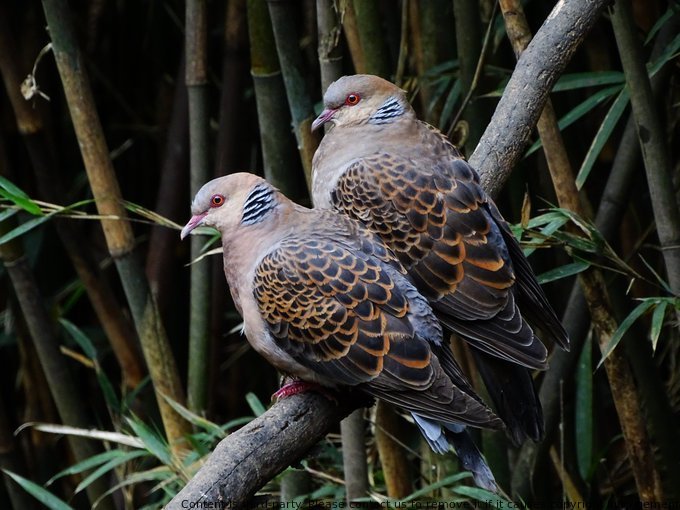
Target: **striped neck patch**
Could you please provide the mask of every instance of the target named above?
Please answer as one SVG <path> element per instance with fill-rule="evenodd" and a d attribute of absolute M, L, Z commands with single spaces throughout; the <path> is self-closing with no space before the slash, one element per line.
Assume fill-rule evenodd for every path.
<path fill-rule="evenodd" d="M 369 123 L 376 124 L 383 124 L 391 122 L 395 118 L 404 114 L 405 110 L 404 106 L 397 97 L 393 96 L 387 99 L 369 119 Z"/>
<path fill-rule="evenodd" d="M 243 211 L 241 220 L 241 224 L 246 225 L 251 225 L 257 223 L 263 220 L 269 212 L 275 208 L 277 204 L 274 194 L 274 190 L 267 184 L 259 184 L 252 190 L 246 199 L 243 207 Z"/>

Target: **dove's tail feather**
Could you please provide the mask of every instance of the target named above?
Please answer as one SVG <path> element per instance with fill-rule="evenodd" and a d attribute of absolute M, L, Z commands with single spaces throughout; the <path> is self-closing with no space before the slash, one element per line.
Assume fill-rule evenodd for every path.
<path fill-rule="evenodd" d="M 464 469 L 470 471 L 477 486 L 492 492 L 497 492 L 497 486 L 493 475 L 483 456 L 474 443 L 464 425 L 449 423 L 441 423 L 414 413 L 411 413 L 417 426 L 433 451 L 439 454 L 445 454 L 452 445 Z"/>
<path fill-rule="evenodd" d="M 516 446 L 521 445 L 528 438 L 536 442 L 541 440 L 544 434 L 544 423 L 542 407 L 533 383 L 530 371 L 526 368 L 488 355 L 471 348 L 479 370 L 488 392 L 495 406 L 495 410 L 507 427 L 506 432 Z"/>

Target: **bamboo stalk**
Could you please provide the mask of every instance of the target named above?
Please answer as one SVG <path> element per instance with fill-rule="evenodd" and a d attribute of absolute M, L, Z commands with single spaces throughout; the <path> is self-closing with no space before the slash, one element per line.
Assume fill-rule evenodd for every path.
<path fill-rule="evenodd" d="M 382 17 L 380 11 L 380 3 L 373 0 L 353 0 L 354 11 L 356 18 L 356 26 L 362 50 L 365 68 L 366 73 L 380 76 L 384 78 L 390 78 L 391 70 L 389 59 L 389 54 L 383 33 L 382 24 Z"/>
<path fill-rule="evenodd" d="M 81 231 L 72 223 L 65 220 L 55 220 L 55 227 L 68 256 L 84 286 L 94 310 L 110 343 L 121 370 L 125 387 L 134 388 L 140 383 L 145 370 L 143 362 L 133 343 L 134 332 L 124 316 L 119 313 L 120 307 L 110 287 L 102 276 L 92 253 L 82 236 Z M 51 168 L 54 164 L 55 158 L 50 152 L 44 131 L 44 121 L 39 109 L 31 108 L 20 92 L 21 75 L 16 59 L 16 49 L 8 23 L 8 13 L 5 5 L 0 3 L 0 72 L 16 119 L 18 130 L 27 149 L 42 197 L 49 202 L 57 203 L 64 195 L 62 182 L 55 178 Z"/>
<path fill-rule="evenodd" d="M 409 470 L 409 464 L 405 450 L 395 439 L 404 436 L 402 420 L 391 407 L 379 400 L 376 406 L 376 427 L 375 434 L 376 442 L 383 469 L 387 489 L 387 493 L 390 498 L 402 499 L 413 492 L 413 487 Z"/>
<path fill-rule="evenodd" d="M 666 268 L 670 288 L 676 296 L 680 295 L 680 210 L 677 203 L 671 175 L 671 167 L 665 133 L 658 110 L 655 104 L 643 54 L 641 42 L 637 39 L 637 31 L 633 20 L 630 2 L 626 0 L 617 0 L 611 13 L 611 19 L 629 92 L 632 109 L 635 120 L 650 192 L 656 227 Z"/>
<path fill-rule="evenodd" d="M 353 4 L 353 0 L 338 0 L 340 19 L 343 27 L 343 31 L 354 67 L 355 72 L 359 74 L 364 74 L 367 72 L 363 49 L 360 41 L 355 10 Z"/>
<path fill-rule="evenodd" d="M 295 154 L 295 140 L 291 132 L 291 117 L 287 103 L 286 92 L 280 68 L 267 5 L 259 0 L 247 0 L 247 10 L 251 57 L 251 74 L 253 78 L 257 107 L 264 172 L 265 178 L 290 198 L 300 198 L 305 195 L 302 185 L 303 176 L 298 163 L 300 157 Z"/>
<path fill-rule="evenodd" d="M 154 210 L 162 216 L 180 222 L 187 218 L 185 190 L 187 186 L 188 166 L 188 105 L 186 85 L 184 80 L 185 72 L 184 56 L 183 55 L 176 76 L 171 112 L 166 132 L 165 146 L 160 167 L 160 181 Z M 154 225 L 150 232 L 145 270 L 152 291 L 157 301 L 160 312 L 164 314 L 172 294 L 171 289 L 177 284 L 173 272 L 173 263 L 179 239 L 175 231 L 161 225 Z"/>
<path fill-rule="evenodd" d="M 173 355 L 153 297 L 151 293 L 141 265 L 134 252 L 134 236 L 123 205 L 119 187 L 96 110 L 83 59 L 75 38 L 67 0 L 42 0 L 57 65 L 87 174 L 99 214 L 103 216 L 116 218 L 101 221 L 109 252 L 115 261 L 132 314 L 153 384 L 167 437 L 176 453 L 188 426 L 187 422 L 166 402 L 162 394 L 182 404 L 184 397 Z"/>
<path fill-rule="evenodd" d="M 318 56 L 319 60 L 321 77 L 322 93 L 326 90 L 331 83 L 342 76 L 342 55 L 339 45 L 341 26 L 336 13 L 334 0 L 316 0 L 317 21 L 318 33 Z"/>
<path fill-rule="evenodd" d="M 185 44 L 186 64 L 185 79 L 187 87 L 189 114 L 190 177 L 190 200 L 203 184 L 209 180 L 210 172 L 208 161 L 208 142 L 207 51 L 207 7 L 206 0 L 189 0 L 186 4 L 186 39 Z M 211 259 L 206 258 L 191 265 L 188 370 L 187 397 L 188 407 L 197 414 L 203 414 L 207 404 L 210 300 Z M 199 236 L 191 236 L 191 257 L 193 261 L 201 255 L 204 239 Z"/>
<path fill-rule="evenodd" d="M 639 495 L 642 500 L 663 501 L 660 475 L 655 464 L 652 449 L 643 419 L 635 384 L 629 365 L 620 351 L 614 351 L 605 361 L 605 367 L 634 474 Z M 551 103 L 548 98 L 537 124 L 559 205 L 584 217 L 584 210 L 579 197 L 571 167 Z M 580 280 L 599 342 L 600 348 L 604 352 L 617 327 L 616 321 L 613 317 L 606 287 L 600 271 L 592 268 L 581 274 Z M 517 57 L 525 50 L 530 36 L 530 31 L 519 0 L 499 0 L 506 23 L 514 25 L 508 32 L 509 36 L 516 36 L 511 41 Z M 525 37 L 516 37 L 523 33 Z"/>
<path fill-rule="evenodd" d="M 311 132 L 311 125 L 315 117 L 313 105 L 305 80 L 305 72 L 297 35 L 294 29 L 296 25 L 294 3 L 290 0 L 267 0 L 274 37 L 294 129 L 307 184 L 308 190 L 311 190 L 311 179 L 312 157 L 319 143 L 318 135 Z"/>
<path fill-rule="evenodd" d="M 79 428 L 88 428 L 92 423 L 85 406 L 81 405 L 84 400 L 73 380 L 64 357 L 59 350 L 59 342 L 55 335 L 53 326 L 27 259 L 18 240 L 13 240 L 0 246 L 0 257 L 10 278 L 34 345 L 62 423 Z M 68 436 L 69 444 L 77 461 L 83 461 L 99 452 L 94 444 L 81 438 Z M 89 502 L 94 503 L 108 488 L 105 480 L 100 478 L 87 487 Z M 10 219 L 0 223 L 0 236 L 13 229 Z M 100 503 L 110 510 L 115 508 L 111 499 L 107 498 Z"/>
<path fill-rule="evenodd" d="M 479 59 L 482 58 L 482 40 L 483 36 L 479 10 L 479 2 L 475 0 L 458 0 L 453 2 L 456 38 L 459 66 L 459 75 L 464 97 L 472 93 Z M 470 154 L 478 142 L 484 130 L 486 124 L 487 116 L 478 102 L 473 99 L 465 107 L 463 118 L 468 123 L 468 131 L 464 146 L 466 153 Z"/>

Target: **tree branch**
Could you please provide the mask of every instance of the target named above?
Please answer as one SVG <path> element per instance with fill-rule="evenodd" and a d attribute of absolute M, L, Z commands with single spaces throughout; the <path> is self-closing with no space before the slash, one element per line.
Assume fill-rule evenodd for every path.
<path fill-rule="evenodd" d="M 336 403 L 316 393 L 307 393 L 292 396 L 279 401 L 259 417 L 221 441 L 206 462 L 192 479 L 165 508 L 169 510 L 179 510 L 187 508 L 199 508 L 201 504 L 222 503 L 227 508 L 241 508 L 259 488 L 291 464 L 300 459 L 343 418 L 365 401 L 343 397 Z"/>

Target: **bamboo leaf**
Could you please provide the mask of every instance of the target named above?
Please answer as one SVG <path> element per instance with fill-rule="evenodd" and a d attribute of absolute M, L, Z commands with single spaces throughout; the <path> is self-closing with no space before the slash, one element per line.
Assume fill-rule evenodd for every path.
<path fill-rule="evenodd" d="M 27 492 L 45 506 L 52 510 L 75 510 L 65 502 L 54 495 L 39 485 L 17 474 L 3 469 L 2 471 L 11 478 Z"/>
<path fill-rule="evenodd" d="M 266 411 L 265 407 L 257 396 L 253 392 L 248 392 L 245 397 L 248 404 L 255 415 L 257 417 L 261 416 Z"/>
<path fill-rule="evenodd" d="M 630 95 L 627 89 L 623 89 L 613 103 L 603 121 L 600 125 L 591 145 L 578 172 L 576 179 L 576 185 L 578 189 L 581 189 L 590 173 L 595 162 L 619 121 L 628 104 Z"/>
<path fill-rule="evenodd" d="M 452 488 L 453 493 L 454 492 L 482 502 L 490 508 L 516 508 L 515 504 L 498 496 L 498 495 L 487 490 L 475 487 L 460 485 Z"/>
<path fill-rule="evenodd" d="M 36 216 L 43 216 L 44 214 L 40 207 L 34 202 L 30 198 L 26 193 L 10 181 L 4 177 L 0 175 L 0 196 L 1 196 L 9 200 L 26 211 Z"/>
<path fill-rule="evenodd" d="M 112 459 L 125 455 L 127 452 L 117 449 L 106 451 L 88 458 L 61 471 L 56 474 L 51 478 L 48 481 L 45 485 L 50 485 L 55 481 L 61 477 L 80 473 L 100 465 Z"/>
<path fill-rule="evenodd" d="M 137 418 L 126 418 L 126 420 L 133 431 L 142 442 L 145 449 L 160 460 L 164 465 L 172 465 L 172 456 L 169 447 L 159 435 L 148 427 L 147 425 Z"/>
<path fill-rule="evenodd" d="M 603 351 L 602 358 L 598 364 L 597 369 L 601 366 L 604 361 L 615 348 L 628 330 L 636 320 L 653 306 L 654 302 L 652 301 L 643 301 L 623 320 Z"/>
<path fill-rule="evenodd" d="M 97 360 L 97 352 L 91 340 L 76 325 L 64 318 L 60 318 L 59 322 L 76 342 L 82 350 L 86 356 L 92 360 Z"/>
<path fill-rule="evenodd" d="M 578 274 L 588 268 L 591 264 L 585 261 L 581 260 L 579 261 L 564 265 L 549 271 L 543 273 L 537 276 L 538 284 L 543 284 Z"/>
<path fill-rule="evenodd" d="M 460 99 L 462 87 L 460 80 L 456 80 L 447 98 L 441 113 L 439 125 L 442 126 L 448 125 L 451 118 L 452 113 L 457 102 Z"/>
<path fill-rule="evenodd" d="M 102 431 L 94 429 L 82 429 L 74 427 L 62 425 L 32 422 L 25 423 L 15 431 L 15 435 L 27 427 L 31 427 L 36 430 L 56 434 L 63 434 L 117 443 L 135 448 L 144 448 L 144 444 L 138 439 L 129 435 L 116 432 Z"/>
<path fill-rule="evenodd" d="M 560 130 L 564 130 L 569 126 L 594 109 L 615 94 L 622 90 L 622 86 L 616 85 L 599 91 L 589 97 L 584 101 L 575 107 L 559 120 L 558 125 Z M 532 154 L 542 146 L 540 138 L 529 148 L 524 157 L 527 157 Z"/>
<path fill-rule="evenodd" d="M 588 482 L 593 460 L 593 385 L 592 352 L 591 338 L 589 337 L 583 346 L 578 362 L 576 374 L 575 428 L 574 432 L 576 443 L 576 453 L 579 472 L 584 481 Z"/>
<path fill-rule="evenodd" d="M 556 83 L 552 90 L 554 92 L 566 91 L 583 88 L 599 86 L 625 83 L 625 77 L 623 73 L 619 71 L 602 71 L 604 72 L 572 73 L 563 75 Z"/>
<path fill-rule="evenodd" d="M 90 485 L 94 481 L 113 469 L 118 466 L 139 457 L 147 456 L 148 452 L 136 450 L 135 451 L 127 452 L 120 456 L 110 460 L 96 469 L 81 481 L 75 489 L 75 493 L 79 493 Z"/>
<path fill-rule="evenodd" d="M 663 324 L 667 307 L 669 303 L 666 301 L 661 301 L 655 308 L 652 317 L 652 321 L 650 331 L 650 339 L 652 344 L 653 352 L 655 354 L 658 341 Z"/>
<path fill-rule="evenodd" d="M 213 436 L 220 438 L 226 437 L 225 436 L 224 430 L 218 425 L 196 414 L 185 407 L 164 395 L 163 397 L 181 416 L 194 425 L 204 430 Z"/>
<path fill-rule="evenodd" d="M 435 490 L 439 489 L 443 487 L 447 487 L 458 481 L 471 476 L 470 472 L 465 471 L 447 477 L 434 483 L 428 485 L 414 492 L 399 502 L 406 503 L 412 501 L 417 498 L 424 496 Z"/>

